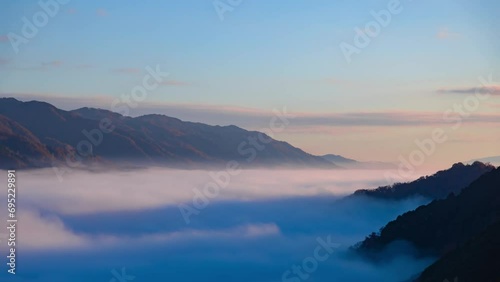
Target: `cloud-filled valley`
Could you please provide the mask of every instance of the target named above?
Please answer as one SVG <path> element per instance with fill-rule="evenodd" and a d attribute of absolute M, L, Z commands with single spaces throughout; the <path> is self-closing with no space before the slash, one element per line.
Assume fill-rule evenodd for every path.
<path fill-rule="evenodd" d="M 301 265 L 304 259 L 312 256 L 320 238 L 336 243 L 335 251 L 310 274 L 308 281 L 364 281 L 372 280 L 401 281 L 421 271 L 432 259 L 417 260 L 411 257 L 401 257 L 376 265 L 355 256 L 348 251 L 350 247 L 400 214 L 427 202 L 426 198 L 392 202 L 342 197 L 360 188 L 370 188 L 386 184 L 381 171 L 361 170 L 245 170 L 231 180 L 231 184 L 186 224 L 177 205 L 192 202 L 193 188 L 202 186 L 211 179 L 207 171 L 197 170 L 191 171 L 160 169 L 153 169 L 96 173 L 88 172 L 72 172 L 60 183 L 51 169 L 37 170 L 19 173 L 19 239 L 19 252 L 23 257 L 23 270 L 19 281 L 66 281 L 67 277 L 77 275 L 72 281 L 108 281 L 113 278 L 112 269 L 119 271 L 125 267 L 127 274 L 135 276 L 135 281 L 169 280 L 176 281 L 297 281 L 298 276 L 292 273 L 282 280 L 284 273 L 294 265 Z"/>

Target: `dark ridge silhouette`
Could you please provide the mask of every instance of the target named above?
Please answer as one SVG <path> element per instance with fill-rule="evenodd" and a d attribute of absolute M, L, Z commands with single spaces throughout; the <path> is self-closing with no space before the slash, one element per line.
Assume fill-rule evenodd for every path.
<path fill-rule="evenodd" d="M 225 166 L 228 161 L 236 161 L 242 166 L 287 166 L 332 168 L 336 166 L 321 158 L 307 153 L 285 142 L 277 141 L 262 133 L 254 131 L 248 131 L 235 126 L 212 126 L 200 123 L 185 122 L 178 119 L 162 115 L 147 115 L 134 118 L 124 116 L 110 111 L 90 108 L 82 108 L 71 111 L 64 111 L 44 102 L 33 101 L 22 102 L 12 98 L 0 98 L 0 113 L 2 117 L 0 131 L 0 168 L 12 168 L 49 166 L 56 162 L 63 165 L 69 161 L 79 160 L 84 163 L 161 165 L 192 168 L 217 165 Z M 112 132 L 103 132 L 100 125 L 104 119 L 107 123 L 104 128 L 113 127 Z M 82 145 L 79 150 L 78 145 L 83 141 L 93 143 L 91 148 Z M 266 144 L 259 140 L 270 140 Z M 90 133 L 86 137 L 84 130 Z"/>
<path fill-rule="evenodd" d="M 445 281 L 445 278 L 453 282 L 452 278 L 456 277 L 458 281 L 481 281 L 500 282 L 500 222 L 498 222 L 489 227 L 482 233 L 449 253 L 427 268 L 416 281 L 421 282 Z"/>
<path fill-rule="evenodd" d="M 454 164 L 450 169 L 446 170 L 440 171 L 430 176 L 424 176 L 412 182 L 406 183 L 397 183 L 391 186 L 385 186 L 372 190 L 363 189 L 355 191 L 354 196 L 365 196 L 383 199 L 398 200 L 411 197 L 424 197 L 430 199 L 442 199 L 446 197 L 451 193 L 458 195 L 463 189 L 471 184 L 475 180 L 484 174 L 493 170 L 495 167 L 489 164 L 485 164 L 480 162 L 475 162 L 467 166 L 461 163 Z"/>
<path fill-rule="evenodd" d="M 354 247 L 356 251 L 366 256 L 376 259 L 380 259 L 385 250 L 392 244 L 403 241 L 411 243 L 418 251 L 419 255 L 432 255 L 440 257 L 462 246 L 471 239 L 485 231 L 491 226 L 500 222 L 500 167 L 483 175 L 466 188 L 457 196 L 450 194 L 446 199 L 436 200 L 427 205 L 422 206 L 413 211 L 408 212 L 402 215 L 382 228 L 379 234 L 373 233 Z"/>

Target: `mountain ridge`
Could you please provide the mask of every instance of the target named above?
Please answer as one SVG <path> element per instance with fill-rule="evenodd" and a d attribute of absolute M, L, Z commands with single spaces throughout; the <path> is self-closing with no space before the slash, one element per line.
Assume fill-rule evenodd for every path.
<path fill-rule="evenodd" d="M 372 258 L 376 258 L 392 243 L 403 241 L 408 242 L 417 248 L 422 255 L 437 255 L 442 256 L 458 248 L 471 239 L 480 234 L 490 226 L 500 221 L 500 168 L 496 168 L 478 178 L 458 195 L 451 194 L 445 199 L 435 200 L 414 210 L 399 216 L 381 229 L 379 233 L 373 233 L 354 247 L 357 252 Z"/>
<path fill-rule="evenodd" d="M 19 125 L 30 133 L 24 137 L 30 139 L 37 149 L 45 158 L 33 156 L 29 157 L 23 156 L 24 147 L 15 146 L 9 140 L 13 138 L 5 127 L 0 133 L 0 144 L 3 148 L 0 152 L 0 159 L 6 159 L 1 163 L 2 168 L 51 166 L 55 162 L 61 164 L 80 159 L 81 163 L 103 162 L 107 163 L 148 164 L 192 168 L 214 165 L 222 166 L 229 161 L 237 161 L 243 166 L 275 166 L 336 168 L 336 166 L 320 158 L 282 141 L 275 140 L 263 133 L 243 129 L 236 126 L 214 126 L 201 123 L 187 122 L 169 116 L 152 114 L 136 117 L 130 117 L 106 110 L 85 107 L 69 111 L 61 110 L 46 102 L 34 101 L 23 102 L 13 98 L 0 98 L 0 113 L 4 118 L 4 123 Z M 103 121 L 108 122 L 107 126 L 113 126 L 113 130 L 106 132 L 101 127 Z M 86 149 L 84 156 L 82 148 Z M 12 151 L 20 153 L 14 155 Z"/>
<path fill-rule="evenodd" d="M 321 155 L 322 158 L 334 164 L 344 168 L 351 169 L 394 169 L 398 167 L 394 164 L 385 162 L 369 161 L 360 161 L 345 157 L 340 155 L 332 154 L 327 154 L 325 155 Z"/>
<path fill-rule="evenodd" d="M 453 164 L 451 168 L 439 171 L 432 175 L 421 177 L 415 181 L 403 183 L 396 183 L 388 186 L 384 186 L 373 189 L 361 189 L 354 192 L 352 196 L 365 196 L 382 199 L 399 200 L 411 197 L 424 197 L 432 200 L 437 199 L 442 199 L 446 197 L 451 193 L 458 195 L 464 188 L 468 186 L 482 175 L 495 169 L 492 165 L 479 162 L 475 162 L 468 165 L 461 163 Z"/>

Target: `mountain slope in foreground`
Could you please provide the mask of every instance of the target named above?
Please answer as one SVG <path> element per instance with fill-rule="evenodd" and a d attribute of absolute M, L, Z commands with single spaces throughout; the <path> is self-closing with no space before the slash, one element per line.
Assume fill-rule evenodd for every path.
<path fill-rule="evenodd" d="M 390 245 L 394 243 L 404 241 L 409 242 L 418 250 L 421 255 L 436 255 L 440 257 L 448 254 L 452 255 L 453 251 L 460 252 L 467 252 L 466 244 L 471 240 L 500 222 L 500 167 L 479 178 L 466 188 L 457 196 L 451 194 L 448 198 L 441 200 L 436 200 L 427 205 L 420 207 L 413 211 L 407 212 L 388 224 L 377 234 L 373 233 L 355 247 L 357 251 L 370 257 L 375 257 Z M 489 243 L 484 243 L 486 250 L 481 251 L 480 254 L 488 253 L 487 246 L 497 244 L 500 237 Z M 459 259 L 460 255 L 455 254 L 456 259 Z M 468 267 L 467 263 L 461 267 Z M 490 279 L 485 281 L 494 281 Z"/>
<path fill-rule="evenodd" d="M 489 227 L 482 233 L 443 257 L 426 269 L 416 281 L 419 282 L 425 282 L 444 281 L 456 277 L 458 281 L 473 281 L 496 282 L 500 282 L 500 222 L 498 222 Z"/>
<path fill-rule="evenodd" d="M 467 166 L 461 163 L 454 164 L 450 169 L 446 170 L 440 171 L 430 176 L 424 176 L 415 181 L 407 183 L 397 183 L 391 186 L 386 186 L 371 190 L 364 189 L 355 191 L 354 196 L 365 196 L 382 199 L 398 200 L 411 197 L 419 196 L 431 199 L 441 199 L 445 198 L 451 193 L 457 195 L 466 187 L 485 173 L 492 171 L 495 167 L 491 165 L 479 162 L 475 162 Z"/>
<path fill-rule="evenodd" d="M 218 165 L 225 166 L 228 161 L 236 161 L 242 166 L 288 166 L 332 168 L 336 166 L 321 158 L 307 153 L 285 142 L 277 141 L 262 133 L 254 131 L 248 131 L 235 126 L 212 126 L 200 123 L 185 122 L 178 119 L 162 115 L 149 115 L 132 118 L 109 111 L 99 109 L 83 108 L 72 111 L 61 110 L 48 103 L 35 101 L 22 102 L 12 98 L 0 98 L 0 168 L 14 168 L 50 166 L 55 162 L 64 164 L 83 162 L 95 162 L 109 164 L 134 164 L 163 165 L 189 168 Z"/>

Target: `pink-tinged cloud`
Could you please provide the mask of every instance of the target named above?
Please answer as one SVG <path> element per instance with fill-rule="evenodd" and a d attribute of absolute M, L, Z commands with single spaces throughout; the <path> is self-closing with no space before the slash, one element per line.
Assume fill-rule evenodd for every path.
<path fill-rule="evenodd" d="M 128 74 L 137 74 L 141 72 L 141 69 L 137 68 L 116 68 L 118 69 L 114 69 L 111 71 L 115 73 Z"/>
<path fill-rule="evenodd" d="M 71 8 L 66 11 L 70 14 L 76 14 L 77 12 L 77 10 L 73 8 Z"/>
<path fill-rule="evenodd" d="M 5 65 L 10 63 L 10 60 L 6 59 L 0 58 L 0 65 Z"/>
<path fill-rule="evenodd" d="M 299 112 L 284 108 L 277 108 L 277 112 L 286 112 L 291 124 L 286 130 L 296 130 L 300 132 L 308 132 L 321 133 L 319 132 L 331 133 L 334 128 L 389 128 L 406 127 L 420 127 L 433 126 L 446 128 L 455 125 L 457 118 L 464 124 L 487 125 L 500 124 L 500 114 L 485 114 L 475 113 L 467 117 L 461 117 L 458 112 L 454 112 L 450 107 L 450 113 L 440 112 L 418 111 L 398 111 L 390 110 L 374 112 L 354 112 L 332 113 Z M 222 105 L 190 104 L 176 104 L 156 101 L 158 102 L 145 102 L 131 112 L 131 116 L 137 116 L 155 113 L 178 118 L 185 121 L 202 122 L 213 125 L 236 125 L 244 128 L 257 130 L 268 127 L 271 120 L 278 116 L 271 109 L 259 109 Z M 107 109 L 111 109 L 112 97 L 105 101 L 99 102 L 81 98 L 77 99 L 66 97 L 64 101 L 65 109 L 69 110 L 87 106 Z M 36 100 L 46 101 L 57 106 L 62 103 L 62 97 L 37 96 Z M 23 99 L 21 94 L 12 95 L 0 93 L 0 96 L 8 96 Z M 32 100 L 33 95 L 27 96 Z M 102 105 L 109 105 L 108 107 Z"/>
<path fill-rule="evenodd" d="M 84 69 L 93 68 L 94 66 L 95 65 L 87 64 L 78 64 L 80 65 L 76 65 L 75 68 L 80 69 Z"/>
<path fill-rule="evenodd" d="M 100 8 L 96 10 L 96 14 L 101 17 L 104 17 L 108 15 L 107 11 L 105 9 L 101 8 Z"/>
<path fill-rule="evenodd" d="M 177 80 L 166 80 L 162 82 L 161 81 L 160 85 L 167 86 L 189 86 L 193 85 L 191 83 Z"/>
<path fill-rule="evenodd" d="M 437 90 L 438 93 L 443 94 L 477 94 L 475 93 L 483 94 L 500 95 L 500 85 L 493 85 L 489 86 L 485 86 L 470 88 L 472 87 L 464 88 L 442 88 Z"/>
<path fill-rule="evenodd" d="M 0 42 L 9 42 L 8 36 L 4 35 L 0 35 Z"/>
<path fill-rule="evenodd" d="M 492 139 L 485 137 L 467 137 L 463 136 L 465 137 L 450 138 L 447 142 L 454 143 L 476 143 L 474 144 L 481 143 L 487 143 L 492 142 Z"/>
<path fill-rule="evenodd" d="M 40 62 L 42 63 L 31 65 L 17 65 L 9 66 L 10 69 L 20 71 L 47 71 L 52 69 L 61 67 L 64 63 L 63 61 L 57 60 L 53 60 L 55 61 Z"/>
<path fill-rule="evenodd" d="M 64 61 L 57 60 L 53 60 L 55 61 L 43 62 L 41 63 L 42 67 L 58 67 L 62 66 L 63 62 Z"/>
<path fill-rule="evenodd" d="M 383 127 L 335 127 L 322 125 L 314 126 L 316 125 L 296 126 L 291 125 L 290 127 L 286 129 L 286 134 L 313 134 L 336 135 L 336 136 L 343 135 L 358 135 L 375 134 L 379 134 L 389 130 L 389 128 Z"/>
<path fill-rule="evenodd" d="M 458 38 L 462 35 L 461 34 L 452 32 L 446 27 L 442 28 L 441 28 L 436 35 L 437 38 L 440 39 L 444 40 L 445 39 L 451 39 Z"/>

